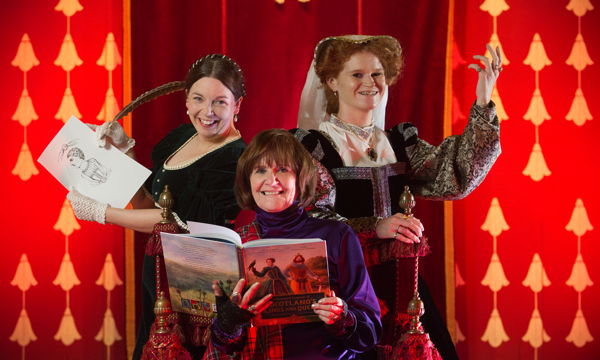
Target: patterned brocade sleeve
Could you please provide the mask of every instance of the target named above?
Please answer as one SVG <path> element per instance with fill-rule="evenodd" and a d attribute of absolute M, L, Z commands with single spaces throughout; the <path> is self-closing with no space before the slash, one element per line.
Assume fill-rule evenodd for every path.
<path fill-rule="evenodd" d="M 484 179 L 501 152 L 499 133 L 499 121 L 496 115 L 495 103 L 491 102 L 489 106 L 484 108 L 474 104 L 471 109 L 469 121 L 462 135 L 449 136 L 439 146 L 435 147 L 420 139 L 406 148 L 406 152 L 411 168 L 409 174 L 412 184 L 411 189 L 417 197 L 435 200 L 457 200 L 465 197 L 481 184 Z M 417 135 L 416 127 L 406 127 L 403 131 L 400 125 L 401 131 L 411 132 L 402 134 L 405 139 Z"/>

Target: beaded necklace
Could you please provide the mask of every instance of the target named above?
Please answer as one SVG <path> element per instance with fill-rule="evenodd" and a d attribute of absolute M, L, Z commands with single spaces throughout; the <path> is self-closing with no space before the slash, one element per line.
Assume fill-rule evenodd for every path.
<path fill-rule="evenodd" d="M 346 122 L 335 115 L 331 115 L 341 121 L 348 130 L 352 133 L 361 141 L 367 144 L 368 148 L 365 151 L 366 155 L 368 156 L 371 161 L 375 162 L 377 159 L 378 155 L 374 148 L 372 146 L 373 139 L 374 135 L 374 131 L 371 135 L 370 139 L 368 143 L 357 134 L 354 131 Z"/>
<path fill-rule="evenodd" d="M 187 163 L 180 165 L 174 166 L 170 166 L 166 163 L 171 159 L 185 146 L 193 139 L 199 134 L 197 133 L 191 137 L 180 147 L 171 155 L 165 160 L 164 165 L 164 169 L 169 170 L 178 170 L 186 167 L 192 164 L 208 154 L 223 147 L 228 144 L 241 138 L 239 131 L 237 131 L 237 136 L 232 138 L 213 149 L 202 154 L 196 158 Z"/>

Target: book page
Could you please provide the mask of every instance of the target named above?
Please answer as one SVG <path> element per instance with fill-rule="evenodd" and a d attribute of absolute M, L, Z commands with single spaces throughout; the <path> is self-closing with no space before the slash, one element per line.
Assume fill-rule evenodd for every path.
<path fill-rule="evenodd" d="M 297 323 L 319 321 L 318 317 L 311 308 L 311 304 L 315 302 L 329 294 L 329 281 L 326 242 L 322 240 L 305 242 L 291 240 L 287 243 L 278 245 L 269 245 L 250 247 L 244 249 L 246 263 L 248 267 L 254 266 L 254 271 L 248 270 L 248 283 L 260 282 L 261 284 L 257 292 L 251 300 L 250 304 L 268 294 L 273 294 L 272 305 L 255 318 L 254 324 L 258 326 L 265 325 Z"/>
<path fill-rule="evenodd" d="M 230 296 L 235 286 L 240 279 L 237 252 L 237 247 L 232 244 L 193 238 L 183 234 L 177 234 L 161 233 L 162 244 L 169 287 L 171 304 L 173 311 L 209 317 L 216 317 L 216 309 L 214 293 L 212 287 L 213 281 L 219 281 L 226 294 Z"/>
<path fill-rule="evenodd" d="M 225 227 L 217 225 L 203 223 L 191 221 L 187 221 L 188 228 L 191 236 L 200 237 L 221 237 L 231 241 L 240 246 L 242 245 L 242 241 L 238 234 L 234 231 Z"/>
<path fill-rule="evenodd" d="M 38 160 L 66 189 L 73 187 L 82 194 L 100 202 L 109 204 L 114 207 L 123 209 L 152 172 L 109 144 L 104 149 L 97 146 L 94 131 L 89 128 L 78 119 L 72 116 L 56 135 L 41 155 Z"/>

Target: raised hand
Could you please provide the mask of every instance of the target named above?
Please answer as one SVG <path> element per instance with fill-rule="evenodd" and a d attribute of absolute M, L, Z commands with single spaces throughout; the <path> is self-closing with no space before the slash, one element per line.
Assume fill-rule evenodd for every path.
<path fill-rule="evenodd" d="M 491 101 L 491 94 L 497 79 L 502 69 L 502 55 L 500 47 L 496 47 L 496 52 L 493 48 L 488 43 L 486 46 L 493 59 L 490 59 L 481 55 L 474 55 L 473 58 L 482 61 L 486 68 L 482 68 L 479 64 L 470 64 L 468 68 L 476 70 L 479 74 L 476 91 L 477 99 L 477 105 L 481 106 L 485 106 Z"/>

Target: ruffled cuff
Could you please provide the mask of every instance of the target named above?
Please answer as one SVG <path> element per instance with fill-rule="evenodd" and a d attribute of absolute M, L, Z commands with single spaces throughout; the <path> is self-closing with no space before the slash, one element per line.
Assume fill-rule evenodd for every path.
<path fill-rule="evenodd" d="M 228 333 L 222 330 L 218 325 L 217 319 L 213 318 L 212 323 L 212 330 L 215 337 L 223 344 L 231 344 L 237 342 L 241 338 L 242 334 L 243 326 L 236 326 L 232 329 L 232 333 Z"/>
<path fill-rule="evenodd" d="M 490 102 L 485 106 L 481 106 L 476 104 L 478 103 L 475 101 L 472 107 L 472 111 L 476 113 L 478 117 L 483 119 L 488 122 L 492 122 L 495 119 L 496 115 L 496 105 L 491 99 Z"/>
<path fill-rule="evenodd" d="M 369 267 L 401 258 L 415 257 L 416 254 L 421 257 L 427 255 L 431 252 L 427 236 L 420 237 L 420 243 L 408 244 L 398 240 L 390 239 L 380 239 L 376 242 L 367 243 L 363 250 L 364 258 L 366 266 Z"/>

